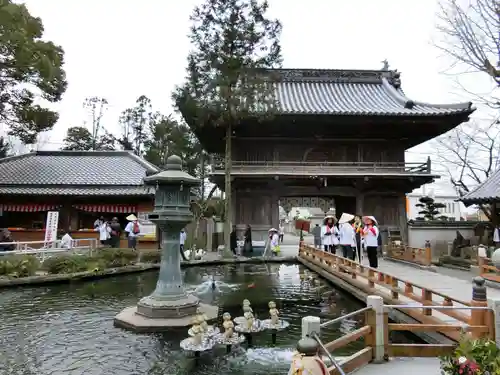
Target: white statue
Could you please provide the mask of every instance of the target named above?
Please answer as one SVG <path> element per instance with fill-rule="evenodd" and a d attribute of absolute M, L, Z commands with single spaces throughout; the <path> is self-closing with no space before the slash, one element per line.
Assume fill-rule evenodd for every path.
<path fill-rule="evenodd" d="M 252 310 L 250 301 L 248 299 L 244 299 L 242 304 L 243 310 L 244 312 L 246 307 L 250 309 L 251 313 L 252 312 L 254 311 Z"/>
<path fill-rule="evenodd" d="M 225 339 L 229 339 L 232 338 L 234 331 L 234 324 L 231 319 L 231 315 L 227 312 L 223 314 L 223 327 L 225 331 L 224 332 L 224 337 Z"/>
<path fill-rule="evenodd" d="M 208 318 L 204 312 L 199 308 L 198 307 L 196 315 L 198 323 L 203 331 L 206 332 L 208 331 L 208 325 L 207 320 Z"/>
<path fill-rule="evenodd" d="M 251 331 L 252 328 L 255 320 L 254 317 L 252 308 L 248 305 L 243 307 L 244 313 L 244 317 L 246 320 L 246 326 L 248 331 Z"/>
<path fill-rule="evenodd" d="M 279 312 L 277 308 L 276 309 L 276 304 L 274 301 L 270 301 L 268 304 L 271 323 L 273 326 L 277 326 L 279 323 Z"/>
<path fill-rule="evenodd" d="M 191 337 L 191 341 L 193 345 L 197 346 L 201 345 L 203 336 L 203 330 L 199 323 L 199 320 L 195 317 L 193 320 L 193 324 L 190 330 L 188 331 Z"/>

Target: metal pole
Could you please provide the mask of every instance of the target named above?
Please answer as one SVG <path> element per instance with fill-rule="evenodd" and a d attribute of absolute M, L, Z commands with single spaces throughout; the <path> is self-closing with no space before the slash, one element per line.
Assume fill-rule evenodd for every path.
<path fill-rule="evenodd" d="M 323 351 L 327 356 L 335 367 L 336 367 L 340 374 L 341 375 L 345 375 L 345 373 L 341 367 L 336 361 L 333 357 L 328 351 L 321 341 L 317 334 L 313 332 L 312 335 L 312 336 L 318 343 Z"/>

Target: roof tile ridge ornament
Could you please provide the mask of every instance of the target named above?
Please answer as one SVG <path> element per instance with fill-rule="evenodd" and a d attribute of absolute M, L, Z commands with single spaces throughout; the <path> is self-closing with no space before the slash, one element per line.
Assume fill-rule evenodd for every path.
<path fill-rule="evenodd" d="M 307 81 L 318 82 L 357 83 L 381 83 L 382 74 L 383 72 L 379 70 L 353 70 L 331 69 L 286 69 L 283 68 L 279 69 L 268 69 L 269 74 L 276 73 L 281 80 L 288 81 L 302 82 Z"/>

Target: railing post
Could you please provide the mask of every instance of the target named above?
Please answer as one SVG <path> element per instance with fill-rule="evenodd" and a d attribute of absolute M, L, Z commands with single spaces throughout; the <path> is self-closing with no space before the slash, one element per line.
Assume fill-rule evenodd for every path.
<path fill-rule="evenodd" d="M 425 243 L 425 265 L 430 266 L 432 263 L 432 255 L 431 244 L 429 240 L 426 240 Z"/>
<path fill-rule="evenodd" d="M 492 309 L 492 313 L 489 312 L 490 319 L 486 319 L 489 324 L 490 337 L 495 340 L 498 347 L 500 347 L 500 299 L 496 299 L 488 298 L 488 306 Z"/>
<path fill-rule="evenodd" d="M 384 362 L 385 350 L 385 343 L 384 310 L 384 302 L 382 297 L 371 295 L 367 297 L 367 306 L 372 307 L 375 315 L 375 327 L 372 327 L 372 333 L 373 341 L 372 345 L 373 349 L 373 363 L 380 363 Z"/>
<path fill-rule="evenodd" d="M 307 316 L 302 318 L 301 329 L 302 327 L 302 333 L 301 338 L 309 337 L 314 333 L 316 333 L 319 337 L 321 328 L 320 323 L 320 318 L 315 316 Z"/>
<path fill-rule="evenodd" d="M 487 289 L 485 285 L 485 281 L 482 277 L 478 276 L 473 278 L 472 298 L 471 303 L 471 307 L 488 307 L 487 298 Z M 472 309 L 470 316 L 470 326 L 480 326 L 485 325 L 486 321 L 486 316 L 487 310 L 483 309 Z M 480 337 L 483 334 L 473 331 L 472 330 L 471 335 L 476 338 Z"/>

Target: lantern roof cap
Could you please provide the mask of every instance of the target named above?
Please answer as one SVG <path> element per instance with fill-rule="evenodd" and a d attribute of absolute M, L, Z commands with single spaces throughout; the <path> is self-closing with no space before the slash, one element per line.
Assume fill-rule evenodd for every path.
<path fill-rule="evenodd" d="M 199 184 L 200 180 L 197 178 L 192 176 L 186 172 L 182 170 L 182 160 L 179 156 L 175 155 L 171 155 L 167 159 L 164 170 L 154 175 L 148 176 L 143 179 L 144 183 L 149 185 L 154 184 L 164 185 L 171 184 L 182 184 L 188 186 L 194 186 Z"/>

